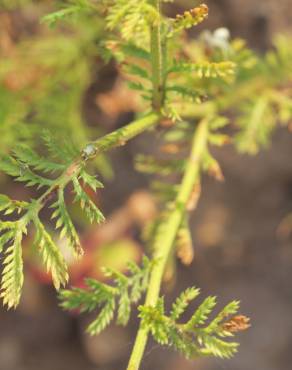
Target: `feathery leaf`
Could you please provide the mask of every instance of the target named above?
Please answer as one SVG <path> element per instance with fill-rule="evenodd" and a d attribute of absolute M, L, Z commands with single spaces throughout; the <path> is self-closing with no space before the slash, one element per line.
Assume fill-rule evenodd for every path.
<path fill-rule="evenodd" d="M 65 286 L 68 280 L 68 275 L 67 266 L 65 261 L 59 249 L 45 229 L 43 225 L 38 218 L 34 218 L 34 222 L 36 229 L 35 245 L 36 245 L 41 256 L 43 262 L 46 267 L 47 271 L 51 273 L 54 285 L 58 291 L 61 286 Z"/>
<path fill-rule="evenodd" d="M 67 237 L 69 242 L 69 246 L 71 247 L 75 257 L 80 258 L 84 253 L 80 243 L 79 237 L 71 220 L 71 218 L 67 211 L 64 196 L 64 189 L 61 187 L 58 191 L 58 200 L 50 207 L 55 208 L 55 210 L 52 215 L 52 219 L 56 219 L 56 228 L 61 228 L 60 235 L 61 238 L 65 236 Z"/>

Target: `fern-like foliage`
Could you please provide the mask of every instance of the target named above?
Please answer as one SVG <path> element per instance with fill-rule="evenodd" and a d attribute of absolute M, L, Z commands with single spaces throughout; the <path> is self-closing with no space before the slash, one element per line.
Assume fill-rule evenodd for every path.
<path fill-rule="evenodd" d="M 182 31 L 203 21 L 208 16 L 208 8 L 204 3 L 173 18 L 163 17 L 151 3 L 146 1 L 105 0 L 100 2 L 92 0 L 69 0 L 57 2 L 61 9 L 48 15 L 44 20 L 50 23 L 84 14 L 90 13 L 103 18 L 108 31 L 100 43 L 108 50 L 104 53 L 115 57 L 122 68 L 130 88 L 137 91 L 139 96 L 143 98 L 143 104 L 148 107 L 152 95 L 150 42 L 149 37 L 151 26 L 159 21 L 161 25 L 162 44 L 167 46 L 163 51 L 163 70 L 165 98 L 165 113 L 175 121 L 182 118 L 180 110 L 187 112 L 185 108 L 187 101 L 204 103 L 208 99 L 208 109 L 219 114 L 244 104 L 245 109 L 239 110 L 235 123 L 239 130 L 235 142 L 240 151 L 255 153 L 266 143 L 277 125 L 272 124 L 278 120 L 288 125 L 291 119 L 291 92 L 285 88 L 291 76 L 291 42 L 283 36 L 276 38 L 274 50 L 267 53 L 264 58 L 260 58 L 245 46 L 243 40 L 231 40 L 229 30 L 221 28 L 212 33 L 207 31 L 197 40 L 186 40 Z M 267 120 L 255 131 L 253 123 L 254 102 L 259 95 L 267 101 Z M 198 109 L 193 106 L 192 111 L 188 116 L 189 119 Z M 227 81 L 231 89 L 223 85 Z M 237 94 L 229 93 L 236 89 Z M 247 142 L 253 137 L 250 146 Z"/>
<path fill-rule="evenodd" d="M 223 61 L 218 63 L 214 62 L 188 63 L 183 63 L 179 62 L 174 64 L 169 70 L 169 73 L 185 73 L 189 74 L 192 73 L 196 74 L 199 78 L 206 77 L 204 78 L 221 77 L 225 77 L 234 74 L 235 70 L 235 64 L 230 61 Z"/>
<path fill-rule="evenodd" d="M 28 146 L 20 145 L 9 155 L 3 156 L 0 162 L 0 169 L 17 180 L 38 189 L 41 195 L 28 202 L 15 200 L 0 195 L 0 210 L 3 215 L 0 225 L 0 248 L 4 256 L 2 277 L 1 296 L 8 307 L 16 307 L 20 299 L 23 277 L 22 245 L 31 224 L 35 230 L 35 245 L 47 270 L 51 273 L 56 290 L 68 283 L 68 273 L 65 259 L 40 217 L 40 211 L 49 204 L 56 228 L 76 258 L 82 256 L 83 250 L 66 202 L 66 190 L 69 184 L 74 197 L 91 223 L 101 223 L 105 218 L 83 187 L 88 187 L 95 192 L 103 185 L 85 170 L 85 164 L 105 151 L 128 140 L 159 122 L 161 126 L 159 141 L 161 152 L 158 156 L 139 156 L 135 164 L 139 170 L 159 177 L 152 185 L 165 207 L 156 220 L 148 227 L 147 238 L 154 251 L 156 264 L 145 258 L 141 267 L 130 262 L 127 275 L 106 268 L 105 275 L 113 284 L 104 284 L 92 279 L 86 279 L 86 289 L 75 288 L 60 292 L 61 305 L 65 310 L 77 309 L 82 312 L 98 310 L 98 315 L 88 328 L 90 335 L 101 333 L 115 317 L 118 324 L 127 325 L 131 311 L 131 305 L 137 303 L 156 277 L 154 294 L 147 294 L 145 305 L 139 307 L 142 329 L 151 333 L 157 342 L 174 347 L 188 358 L 211 355 L 227 359 L 236 352 L 238 344 L 226 339 L 249 326 L 247 318 L 237 314 L 239 303 L 234 300 L 213 318 L 209 319 L 216 304 L 216 297 L 207 297 L 187 321 L 182 322 L 182 316 L 189 305 L 199 294 L 198 288 L 188 288 L 174 303 L 168 315 L 165 311 L 163 298 L 158 299 L 158 291 L 167 261 L 173 266 L 175 252 L 184 264 L 191 264 L 194 254 L 188 222 L 190 213 L 196 206 L 200 193 L 201 175 L 204 171 L 219 180 L 224 179 L 220 166 L 212 154 L 211 147 L 225 145 L 233 140 L 224 130 L 229 121 L 222 116 L 244 102 L 244 109 L 235 111 L 235 125 L 239 132 L 234 140 L 240 151 L 254 153 L 268 141 L 279 115 L 287 125 L 291 117 L 290 91 L 285 88 L 277 89 L 291 72 L 291 53 L 289 45 L 280 39 L 275 50 L 267 55 L 263 63 L 239 41 L 231 41 L 228 30 L 222 29 L 202 35 L 198 40 L 188 41 L 185 31 L 207 19 L 209 9 L 204 3 L 171 19 L 162 15 L 159 1 L 139 0 L 68 0 L 57 3 L 58 9 L 42 19 L 52 27 L 59 21 L 75 20 L 79 17 L 88 21 L 93 14 L 98 16 L 106 31 L 98 45 L 98 51 L 107 60 L 113 57 L 117 61 L 122 78 L 141 98 L 140 108 L 145 111 L 154 110 L 150 120 L 139 120 L 106 136 L 101 140 L 87 145 L 81 152 L 71 145 L 64 142 L 60 145 L 47 133 L 44 138 L 49 155 L 40 156 Z M 46 58 L 43 65 L 50 71 L 56 69 L 56 62 Z M 81 95 L 79 90 L 71 106 L 76 107 Z M 63 70 L 77 63 L 69 58 Z M 92 33 L 91 43 L 96 45 L 96 34 Z M 259 93 L 262 81 L 264 80 L 264 94 Z M 150 295 L 153 305 L 147 304 Z M 79 140 L 80 129 L 75 135 Z M 30 116 L 27 110 L 22 116 Z M 130 368 L 138 368 L 138 363 Z M 187 155 L 190 147 L 191 155 Z"/>
<path fill-rule="evenodd" d="M 104 217 L 100 211 L 81 186 L 78 178 L 76 177 L 72 178 L 75 194 L 75 200 L 79 202 L 82 208 L 86 214 L 91 223 L 96 222 L 96 223 L 100 223 L 104 221 Z M 96 187 L 95 190 L 97 189 Z"/>
<path fill-rule="evenodd" d="M 16 223 L 6 222 L 0 223 L 0 231 L 3 232 L 1 236 L 1 242 L 7 244 L 7 247 L 5 251 L 5 257 L 3 261 L 4 268 L 2 272 L 1 287 L 1 293 L 0 295 L 3 300 L 3 304 L 8 306 L 8 308 L 14 307 L 15 308 L 20 298 L 24 278 L 23 275 L 22 248 L 21 244 L 23 237 L 27 232 L 26 224 L 21 220 Z"/>
<path fill-rule="evenodd" d="M 292 75 L 292 68 L 288 61 L 291 57 L 292 53 L 291 47 L 289 41 L 284 37 L 277 37 L 274 42 L 275 46 L 274 51 L 268 52 L 263 60 L 258 62 L 254 69 L 256 76 L 254 79 L 255 91 L 250 90 L 250 94 L 245 101 L 242 102 L 242 107 L 240 114 L 236 123 L 239 128 L 239 132 L 235 139 L 235 142 L 240 152 L 251 154 L 256 154 L 261 148 L 266 147 L 270 142 L 271 137 L 278 123 L 288 126 L 292 119 L 292 96 L 288 81 L 291 81 Z M 264 80 L 266 84 L 265 88 L 261 88 L 261 94 L 257 94 L 259 89 L 256 85 L 260 79 Z"/>
<path fill-rule="evenodd" d="M 62 286 L 66 285 L 68 278 L 68 274 L 66 262 L 62 254 L 50 235 L 45 229 L 44 225 L 40 221 L 37 217 L 33 220 L 36 231 L 35 244 L 37 247 L 41 256 L 42 261 L 48 272 L 51 272 L 52 276 L 53 283 L 57 290 Z"/>
<path fill-rule="evenodd" d="M 126 325 L 129 321 L 131 310 L 131 305 L 137 303 L 147 288 L 149 277 L 153 263 L 144 257 L 141 267 L 132 262 L 128 263 L 128 276 L 108 268 L 104 269 L 105 276 L 113 281 L 113 285 L 104 284 L 92 279 L 86 279 L 86 289 L 76 288 L 61 291 L 60 295 L 61 305 L 64 309 L 69 310 L 77 309 L 81 312 L 91 312 L 95 310 L 99 310 L 98 316 L 87 328 L 88 333 L 92 335 L 96 335 L 106 328 L 114 318 L 115 312 L 117 313 L 116 318 L 117 324 Z"/>
<path fill-rule="evenodd" d="M 148 0 L 143 0 L 139 1 L 135 0 L 120 0 L 118 1 L 108 1 L 108 14 L 106 19 L 107 27 L 111 30 L 118 28 L 120 29 L 121 35 L 124 40 L 128 41 L 132 39 L 135 34 L 136 41 L 137 40 L 141 41 L 149 39 L 149 25 L 158 20 L 159 18 L 159 14 L 157 11 Z"/>
<path fill-rule="evenodd" d="M 72 249 L 73 255 L 77 258 L 82 256 L 83 252 L 76 229 L 67 210 L 64 194 L 66 186 L 72 181 L 76 199 L 89 217 L 90 221 L 100 223 L 105 218 L 84 190 L 82 184 L 90 186 L 94 192 L 103 185 L 83 169 L 83 165 L 92 152 L 86 147 L 82 153 L 81 159 L 75 159 L 81 156 L 76 149 L 68 145 L 58 146 L 53 138 L 46 134 L 45 141 L 49 151 L 54 158 L 40 156 L 26 145 L 19 145 L 10 156 L 5 155 L 0 160 L 0 169 L 7 174 L 16 178 L 16 181 L 24 182 L 28 186 L 32 186 L 45 189 L 40 197 L 27 202 L 13 200 L 1 194 L 0 201 L 0 210 L 6 216 L 13 215 L 13 221 L 0 221 L 0 250 L 4 251 L 5 257 L 3 262 L 5 266 L 2 272 L 1 295 L 4 303 L 9 308 L 18 306 L 20 298 L 23 279 L 22 242 L 27 232 L 29 225 L 33 224 L 35 231 L 35 243 L 46 269 L 51 273 L 54 285 L 58 289 L 68 281 L 68 275 L 66 263 L 58 247 L 46 229 L 39 216 L 41 209 L 54 198 L 58 198 L 50 205 L 53 210 L 52 217 L 56 222 L 56 228 L 60 230 L 60 238 L 66 238 L 68 246 Z M 45 176 L 45 174 L 54 174 L 54 178 Z"/>
<path fill-rule="evenodd" d="M 110 0 L 97 1 L 91 0 L 68 0 L 61 3 L 60 9 L 47 15 L 42 18 L 42 22 L 46 23 L 50 26 L 55 26 L 57 22 L 68 20 L 71 20 L 84 14 L 86 15 L 94 13 L 105 14 L 106 27 L 110 31 L 120 30 L 120 35 L 124 40 L 129 41 L 135 35 L 136 40 L 140 41 L 149 39 L 149 25 L 160 17 L 156 9 L 150 4 L 148 0 L 136 1 L 138 0 L 120 0 L 116 1 Z"/>
<path fill-rule="evenodd" d="M 60 9 L 47 15 L 42 18 L 42 22 L 47 23 L 50 27 L 54 27 L 57 22 L 64 21 L 74 18 L 79 17 L 83 14 L 89 14 L 98 9 L 100 10 L 98 7 L 97 2 L 89 0 L 69 0 L 62 2 Z"/>
<path fill-rule="evenodd" d="M 268 100 L 264 97 L 260 97 L 255 101 L 251 102 L 244 107 L 243 114 L 238 121 L 238 124 L 241 129 L 236 138 L 237 145 L 239 150 L 243 152 L 247 152 L 251 154 L 256 154 L 259 150 L 260 147 L 266 147 L 269 142 L 270 136 L 276 124 L 275 120 L 273 119 L 270 105 L 268 104 Z"/>
<path fill-rule="evenodd" d="M 249 319 L 241 315 L 236 315 L 239 308 L 239 301 L 233 301 L 224 307 L 214 318 L 210 320 L 210 316 L 216 305 L 216 298 L 212 296 L 206 298 L 199 306 L 188 321 L 182 322 L 181 318 L 185 311 L 189 306 L 190 302 L 194 300 L 199 294 L 199 289 L 195 288 L 189 288 L 181 294 L 173 304 L 168 316 L 165 312 L 164 299 L 160 298 L 156 306 L 141 306 L 139 307 L 142 324 L 146 329 L 150 331 L 153 337 L 158 343 L 172 347 L 182 353 L 188 358 L 193 358 L 199 356 L 213 356 L 223 358 L 230 358 L 237 352 L 238 343 L 226 340 L 225 338 L 232 337 L 236 332 L 244 330 L 249 327 Z"/>

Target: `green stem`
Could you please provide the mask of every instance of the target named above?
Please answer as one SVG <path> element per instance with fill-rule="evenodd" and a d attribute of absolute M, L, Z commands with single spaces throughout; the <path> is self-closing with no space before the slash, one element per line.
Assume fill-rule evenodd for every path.
<path fill-rule="evenodd" d="M 150 0 L 150 2 L 156 9 L 159 14 L 159 19 L 151 26 L 150 47 L 151 54 L 152 74 L 153 95 L 152 106 L 155 111 L 160 111 L 163 105 L 164 97 L 163 74 L 163 65 L 161 32 L 160 9 L 161 5 L 159 0 Z"/>
<path fill-rule="evenodd" d="M 203 119 L 197 128 L 194 135 L 191 151 L 186 168 L 173 209 L 170 213 L 167 220 L 163 225 L 163 233 L 160 232 L 155 242 L 156 248 L 154 255 L 155 263 L 151 274 L 145 301 L 145 305 L 155 306 L 159 297 L 159 294 L 166 263 L 170 254 L 179 228 L 187 208 L 187 204 L 189 200 L 195 184 L 199 180 L 201 159 L 207 144 L 208 130 L 208 119 Z M 148 330 L 140 322 L 140 327 L 138 331 L 136 339 L 130 359 L 127 370 L 138 370 L 141 362 L 148 338 Z"/>
<path fill-rule="evenodd" d="M 154 126 L 159 122 L 160 116 L 158 113 L 153 112 L 123 127 L 113 132 L 108 134 L 97 140 L 94 143 L 97 151 L 95 155 L 100 154 L 98 153 L 104 152 L 115 147 L 123 145 L 128 141 L 133 138 L 145 131 Z"/>

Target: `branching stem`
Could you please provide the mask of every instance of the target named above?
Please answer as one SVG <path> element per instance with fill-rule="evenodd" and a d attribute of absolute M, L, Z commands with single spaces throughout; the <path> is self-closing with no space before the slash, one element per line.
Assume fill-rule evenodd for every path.
<path fill-rule="evenodd" d="M 188 161 L 186 169 L 175 202 L 166 222 L 163 226 L 163 233 L 159 234 L 158 238 L 155 242 L 157 248 L 154 253 L 155 264 L 152 271 L 145 301 L 145 305 L 151 306 L 155 306 L 158 299 L 165 266 L 173 246 L 177 233 L 182 221 L 187 205 L 195 184 L 199 179 L 201 158 L 207 143 L 208 129 L 208 119 L 203 119 L 200 123 L 195 132 L 192 144 L 191 152 Z M 136 339 L 130 359 L 127 370 L 138 370 L 140 365 L 147 341 L 148 335 L 148 330 L 140 324 Z"/>
<path fill-rule="evenodd" d="M 40 212 L 49 200 L 54 197 L 55 193 L 61 188 L 65 188 L 70 181 L 79 174 L 80 171 L 87 161 L 111 149 L 122 145 L 131 139 L 159 123 L 160 115 L 156 113 L 150 113 L 142 118 L 138 119 L 127 125 L 108 134 L 89 144 L 90 150 L 90 155 L 86 156 L 85 157 L 83 151 L 79 157 L 74 160 L 67 168 L 42 195 L 41 197 L 32 203 L 27 212 L 22 219 L 27 224 Z"/>

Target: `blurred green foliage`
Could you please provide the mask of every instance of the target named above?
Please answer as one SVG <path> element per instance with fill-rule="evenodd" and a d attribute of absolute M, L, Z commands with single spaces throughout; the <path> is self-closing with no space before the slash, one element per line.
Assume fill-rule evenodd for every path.
<path fill-rule="evenodd" d="M 15 36 L 16 42 L 11 38 L 11 42 L 2 53 L 2 57 L 0 62 L 1 136 L 2 150 L 9 150 L 18 140 L 28 140 L 33 144 L 37 142 L 42 129 L 48 129 L 62 137 L 70 139 L 80 147 L 92 136 L 96 137 L 98 131 L 94 133 L 86 124 L 82 115 L 82 102 L 84 94 L 89 85 L 96 70 L 97 49 L 96 42 L 101 36 L 102 22 L 79 18 L 78 22 L 67 27 L 50 30 L 45 26 L 41 26 L 37 18 L 33 19 L 36 29 L 29 34 L 23 33 Z M 26 22 L 25 16 L 20 14 L 19 22 Z M 32 8 L 33 17 L 38 17 L 38 12 Z M 16 1 L 15 6 L 20 4 Z M 12 9 L 13 4 L 9 4 Z M 45 1 L 41 3 L 49 3 Z"/>

